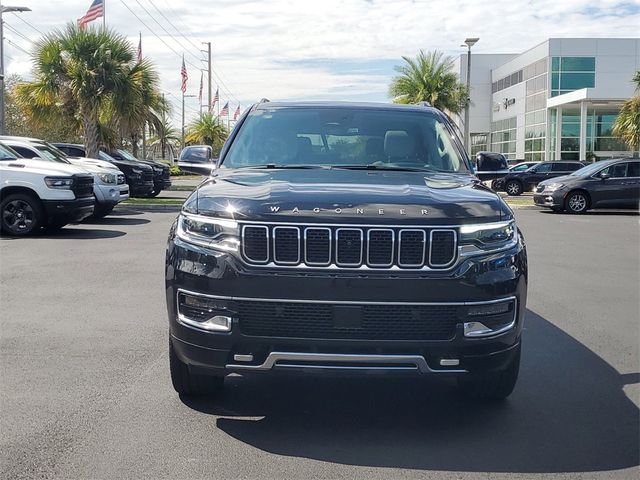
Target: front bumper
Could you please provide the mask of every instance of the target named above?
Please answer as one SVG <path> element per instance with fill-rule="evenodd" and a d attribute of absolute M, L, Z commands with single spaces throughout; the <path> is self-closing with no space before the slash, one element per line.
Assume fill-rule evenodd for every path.
<path fill-rule="evenodd" d="M 245 266 L 232 255 L 202 249 L 172 237 L 168 245 L 166 271 L 166 292 L 171 340 L 174 349 L 181 360 L 200 373 L 219 375 L 235 372 L 270 372 L 276 370 L 307 372 L 405 373 L 459 375 L 503 369 L 513 356 L 519 343 L 526 305 L 527 277 L 526 249 L 522 243 L 508 251 L 480 258 L 467 259 L 450 272 L 406 273 L 375 272 L 368 274 L 345 272 L 270 272 Z M 356 307 L 366 304 L 446 304 L 491 303 L 497 300 L 514 298 L 515 302 L 514 326 L 499 334 L 481 338 L 465 337 L 462 321 L 456 325 L 454 336 L 445 340 L 414 340 L 408 337 L 400 340 L 356 338 L 301 338 L 246 335 L 241 330 L 239 320 L 234 318 L 230 332 L 206 332 L 178 321 L 177 296 L 179 290 L 214 296 L 222 303 L 243 300 L 258 300 L 334 304 L 348 304 Z"/>
<path fill-rule="evenodd" d="M 154 190 L 156 191 L 160 190 L 158 191 L 169 189 L 172 185 L 170 178 L 167 178 L 163 176 L 156 176 L 153 181 L 154 183 Z"/>
<path fill-rule="evenodd" d="M 114 184 L 102 184 L 94 183 L 94 194 L 96 199 L 96 203 L 106 205 L 115 205 L 120 202 L 129 198 L 129 188 L 127 184 L 116 185 Z"/>
<path fill-rule="evenodd" d="M 94 196 L 70 200 L 43 200 L 43 204 L 50 223 L 62 222 L 60 223 L 78 223 L 93 214 L 95 202 Z"/>
<path fill-rule="evenodd" d="M 535 205 L 543 207 L 556 208 L 562 208 L 564 205 L 564 201 L 565 193 L 561 190 L 557 190 L 552 192 L 535 192 L 533 197 Z"/>
<path fill-rule="evenodd" d="M 144 195 L 149 195 L 154 189 L 154 183 L 152 179 L 147 181 L 142 181 L 129 183 L 130 193 L 131 196 Z"/>

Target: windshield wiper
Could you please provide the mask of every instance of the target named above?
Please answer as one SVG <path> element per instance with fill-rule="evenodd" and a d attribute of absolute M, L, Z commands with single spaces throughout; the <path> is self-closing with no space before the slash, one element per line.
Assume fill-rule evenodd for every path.
<path fill-rule="evenodd" d="M 336 169 L 363 170 L 370 170 L 395 171 L 418 172 L 430 172 L 455 173 L 437 169 L 430 167 L 418 167 L 398 166 L 386 165 L 366 164 L 361 165 L 334 165 L 329 168 Z"/>
<path fill-rule="evenodd" d="M 245 169 L 326 169 L 327 167 L 319 165 L 307 165 L 303 164 L 299 165 L 293 164 L 285 164 L 281 165 L 270 163 L 271 164 L 254 165 L 244 166 L 238 168 Z"/>

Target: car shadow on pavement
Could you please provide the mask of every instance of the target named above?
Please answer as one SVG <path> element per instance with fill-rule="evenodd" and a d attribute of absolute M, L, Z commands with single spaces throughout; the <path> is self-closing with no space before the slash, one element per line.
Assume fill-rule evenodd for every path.
<path fill-rule="evenodd" d="M 30 238 L 39 239 L 56 239 L 60 240 L 65 239 L 73 239 L 86 240 L 101 239 L 114 238 L 126 235 L 126 232 L 118 230 L 94 229 L 66 227 L 54 232 L 49 232 L 45 231 L 40 235 L 32 237 Z"/>
<path fill-rule="evenodd" d="M 238 440 L 270 453 L 359 466 L 474 472 L 548 473 L 605 471 L 639 466 L 639 410 L 623 391 L 623 385 L 638 382 L 638 373 L 622 375 L 592 351 L 537 314 L 528 311 L 525 326 L 521 375 L 514 394 L 503 404 L 487 404 L 471 401 L 459 395 L 451 382 L 404 379 L 348 379 L 297 377 L 228 377 L 222 397 L 216 400 L 181 400 L 191 408 L 212 415 L 211 424 Z"/>
<path fill-rule="evenodd" d="M 630 216 L 635 217 L 640 216 L 640 211 L 638 210 L 590 210 L 584 213 L 578 215 L 574 215 L 562 212 L 563 213 L 558 213 L 551 210 L 544 209 L 539 212 L 550 215 L 566 215 L 577 218 L 587 216 Z"/>
<path fill-rule="evenodd" d="M 111 216 L 98 219 L 93 219 L 91 218 L 83 221 L 83 224 L 94 225 L 140 225 L 150 223 L 150 220 L 142 218 L 127 218 Z"/>

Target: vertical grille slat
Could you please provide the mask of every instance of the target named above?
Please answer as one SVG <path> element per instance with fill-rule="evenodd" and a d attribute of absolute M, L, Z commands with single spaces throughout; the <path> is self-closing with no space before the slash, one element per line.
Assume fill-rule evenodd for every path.
<path fill-rule="evenodd" d="M 442 267 L 447 266 L 453 262 L 456 256 L 456 232 L 453 230 L 432 230 L 430 234 L 430 257 L 429 262 L 432 267 Z"/>
<path fill-rule="evenodd" d="M 336 231 L 336 264 L 340 266 L 361 266 L 363 258 L 363 232 L 361 229 L 349 228 L 338 228 Z"/>
<path fill-rule="evenodd" d="M 367 235 L 367 262 L 369 266 L 378 267 L 387 267 L 393 265 L 394 253 L 394 232 L 390 229 L 369 229 Z"/>
<path fill-rule="evenodd" d="M 266 226 L 245 226 L 243 229 L 243 238 L 242 240 L 244 256 L 250 261 L 258 263 L 265 263 L 269 261 L 268 242 L 268 235 L 269 231 Z"/>
<path fill-rule="evenodd" d="M 305 229 L 304 242 L 305 240 L 305 262 L 310 265 L 325 266 L 329 265 L 331 262 L 331 229 L 327 228 L 314 228 L 310 227 Z"/>
<path fill-rule="evenodd" d="M 405 267 L 420 267 L 424 265 L 425 253 L 426 232 L 424 230 L 410 229 L 401 230 L 399 234 L 398 261 L 398 265 Z"/>
<path fill-rule="evenodd" d="M 297 267 L 359 268 L 366 267 L 373 269 L 427 269 L 440 270 L 449 268 L 455 264 L 458 252 L 457 237 L 457 230 L 453 228 L 423 227 L 404 228 L 396 226 L 386 228 L 382 226 L 364 226 L 342 227 L 330 225 L 307 225 L 285 224 L 276 225 L 242 224 L 242 258 L 249 264 Z"/>
<path fill-rule="evenodd" d="M 292 265 L 300 262 L 300 233 L 298 227 L 273 227 L 273 256 L 275 264 L 287 264 Z"/>

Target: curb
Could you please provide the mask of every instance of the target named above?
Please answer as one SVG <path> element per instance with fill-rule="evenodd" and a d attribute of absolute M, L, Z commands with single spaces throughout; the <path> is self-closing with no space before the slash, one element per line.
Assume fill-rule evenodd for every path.
<path fill-rule="evenodd" d="M 540 210 L 543 208 L 533 205 L 510 205 L 508 202 L 507 204 L 511 209 L 516 210 L 522 209 L 525 210 Z"/>
<path fill-rule="evenodd" d="M 164 204 L 128 205 L 118 204 L 114 210 L 127 210 L 150 211 L 178 212 L 182 209 L 182 204 L 168 204 L 170 205 Z"/>

